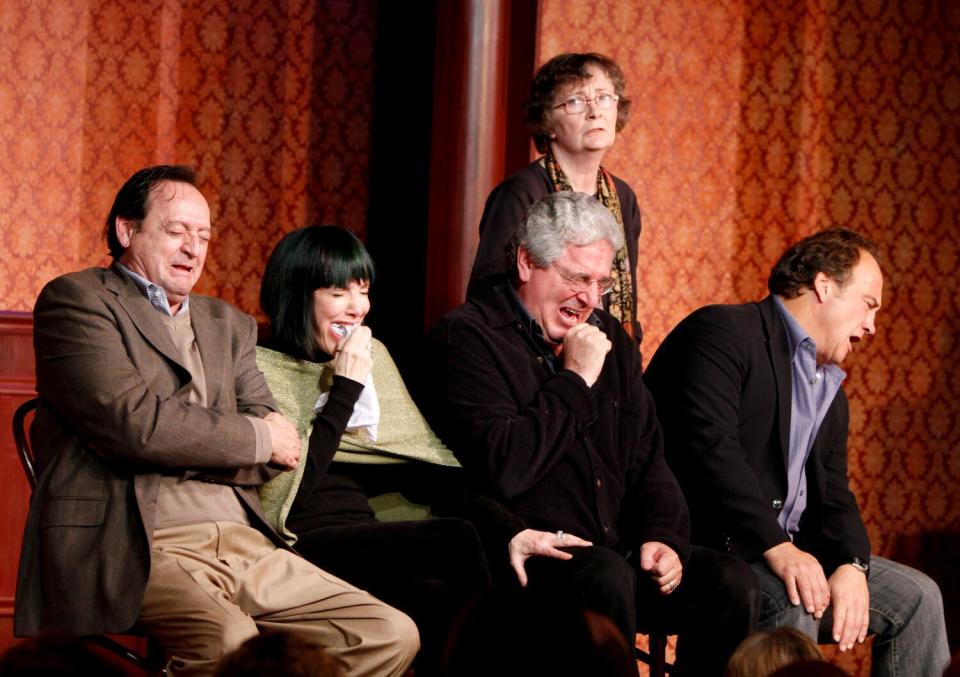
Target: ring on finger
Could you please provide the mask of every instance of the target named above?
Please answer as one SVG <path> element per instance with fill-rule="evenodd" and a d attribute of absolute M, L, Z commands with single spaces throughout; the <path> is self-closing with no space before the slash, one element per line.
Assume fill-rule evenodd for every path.
<path fill-rule="evenodd" d="M 562 530 L 558 530 L 555 535 L 559 539 L 563 540 L 566 536 L 565 532 Z"/>
<path fill-rule="evenodd" d="M 677 584 L 675 580 L 671 581 L 668 585 L 668 591 L 671 592 L 675 589 Z"/>

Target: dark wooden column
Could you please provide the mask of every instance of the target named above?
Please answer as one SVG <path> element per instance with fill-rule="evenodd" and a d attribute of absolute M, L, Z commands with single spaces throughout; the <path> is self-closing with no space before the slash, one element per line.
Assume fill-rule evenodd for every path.
<path fill-rule="evenodd" d="M 508 132 L 514 137 L 515 122 L 521 115 L 514 78 L 529 84 L 536 40 L 536 2 L 529 0 L 443 0 L 437 3 L 436 47 L 425 300 L 425 327 L 463 301 L 477 243 L 479 222 L 488 192 L 505 176 L 507 158 L 517 158 L 516 140 L 508 144 Z"/>

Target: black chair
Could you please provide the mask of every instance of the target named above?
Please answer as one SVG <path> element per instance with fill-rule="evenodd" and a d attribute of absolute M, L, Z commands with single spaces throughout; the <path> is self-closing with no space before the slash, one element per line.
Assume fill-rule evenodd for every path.
<path fill-rule="evenodd" d="M 165 653 L 160 645 L 148 638 L 146 655 L 142 655 L 105 635 L 92 635 L 84 638 L 147 673 L 163 675 L 167 674 Z M 39 398 L 33 398 L 20 404 L 13 414 L 13 434 L 19 457 L 31 489 L 35 489 L 37 482 L 37 473 L 35 461 L 30 445 L 28 432 L 29 430 L 28 417 L 38 408 Z M 126 633 L 137 638 L 141 636 L 134 633 Z"/>

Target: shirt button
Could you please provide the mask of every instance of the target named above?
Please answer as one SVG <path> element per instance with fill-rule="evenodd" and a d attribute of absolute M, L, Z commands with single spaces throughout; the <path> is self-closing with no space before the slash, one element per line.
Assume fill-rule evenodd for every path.
<path fill-rule="evenodd" d="M 598 488 L 602 488 L 603 484 L 603 482 L 601 478 L 597 478 L 596 481 L 596 487 Z"/>
<path fill-rule="evenodd" d="M 536 359 L 537 362 L 541 364 L 544 362 L 544 358 L 541 356 L 537 356 Z"/>
<path fill-rule="evenodd" d="M 609 532 L 610 528 L 609 525 L 604 525 L 603 524 L 602 529 L 605 533 Z"/>
<path fill-rule="evenodd" d="M 783 506 L 783 500 L 781 499 L 774 499 L 772 502 L 772 507 L 777 510 L 780 510 Z"/>

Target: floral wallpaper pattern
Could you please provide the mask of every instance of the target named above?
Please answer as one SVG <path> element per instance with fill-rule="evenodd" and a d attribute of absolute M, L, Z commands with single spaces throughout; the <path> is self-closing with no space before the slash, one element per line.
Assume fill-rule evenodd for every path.
<path fill-rule="evenodd" d="M 103 0 L 9 0 L 0 4 L 0 57 L 7 66 L 0 70 L 0 240 L 7 254 L 0 258 L 0 308 L 28 311 L 43 284 L 57 274 L 108 261 L 101 233 L 112 199 L 122 182 L 138 168 L 162 162 L 194 165 L 212 208 L 215 234 L 199 290 L 220 296 L 256 314 L 260 272 L 274 243 L 284 233 L 310 221 L 337 222 L 363 235 L 365 229 L 370 127 L 372 118 L 375 1 L 297 0 L 281 3 L 246 0 L 148 0 L 132 3 Z"/>
<path fill-rule="evenodd" d="M 615 57 L 625 69 L 635 109 L 606 165 L 638 194 L 644 221 L 638 278 L 647 357 L 673 325 L 698 305 L 760 298 L 771 263 L 789 243 L 827 224 L 855 227 L 878 241 L 887 280 L 877 336 L 863 344 L 848 363 L 847 391 L 851 399 L 850 473 L 877 553 L 919 564 L 930 536 L 960 532 L 960 373 L 952 357 L 960 346 L 957 267 L 960 239 L 960 4 L 948 0 L 812 0 L 779 4 L 758 0 L 541 1 L 537 46 L 541 61 L 561 51 L 600 51 Z M 0 309 L 28 311 L 44 282 L 61 273 L 107 261 L 101 223 L 119 186 L 136 168 L 173 161 L 195 165 L 214 213 L 215 235 L 201 288 L 256 314 L 260 271 L 278 236 L 309 221 L 338 222 L 363 235 L 366 225 L 377 8 L 376 0 L 141 0 L 6 0 L 0 4 L 0 263 Z M 856 674 L 866 674 L 870 654 L 862 649 L 835 659 Z"/>

